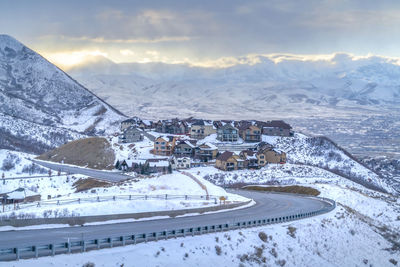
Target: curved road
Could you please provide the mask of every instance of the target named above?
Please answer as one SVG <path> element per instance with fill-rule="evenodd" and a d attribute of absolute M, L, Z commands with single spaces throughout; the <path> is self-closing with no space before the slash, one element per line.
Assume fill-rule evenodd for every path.
<path fill-rule="evenodd" d="M 330 207 L 331 204 L 318 199 L 286 194 L 279 194 L 251 191 L 238 190 L 235 193 L 254 199 L 257 204 L 250 207 L 236 210 L 192 216 L 144 221 L 124 223 L 75 227 L 35 230 L 26 230 L 1 232 L 0 249 L 4 248 L 23 247 L 31 245 L 39 245 L 71 241 L 85 240 L 92 239 L 123 235 L 137 234 L 174 229 L 178 229 L 226 223 L 231 224 L 237 222 L 292 215 L 300 213 L 316 211 Z"/>
<path fill-rule="evenodd" d="M 63 172 L 74 174 L 80 174 L 99 179 L 104 180 L 111 182 L 117 182 L 128 179 L 133 178 L 133 177 L 117 172 L 109 171 L 105 171 L 86 168 L 75 166 L 66 165 L 58 163 L 54 163 L 46 161 L 43 161 L 33 160 L 35 163 L 54 170 L 57 171 L 59 170 Z"/>

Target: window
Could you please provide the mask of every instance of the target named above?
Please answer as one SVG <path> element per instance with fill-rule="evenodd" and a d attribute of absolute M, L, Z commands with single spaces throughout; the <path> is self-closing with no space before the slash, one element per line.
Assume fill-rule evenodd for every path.
<path fill-rule="evenodd" d="M 263 159 L 264 159 L 264 155 L 261 155 L 260 158 Z"/>
<path fill-rule="evenodd" d="M 158 145 L 159 143 L 157 140 L 156 144 Z"/>
<path fill-rule="evenodd" d="M 260 164 L 264 164 L 264 161 L 260 161 Z"/>

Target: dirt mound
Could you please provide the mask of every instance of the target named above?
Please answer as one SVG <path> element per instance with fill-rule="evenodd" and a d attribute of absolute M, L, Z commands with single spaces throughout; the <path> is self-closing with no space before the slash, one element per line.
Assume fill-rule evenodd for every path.
<path fill-rule="evenodd" d="M 308 195 L 317 196 L 321 193 L 318 190 L 310 187 L 308 187 L 293 185 L 295 186 L 270 187 L 256 186 L 247 186 L 243 189 L 252 190 L 262 191 L 275 192 L 290 193 Z"/>
<path fill-rule="evenodd" d="M 96 169 L 106 169 L 110 170 L 113 169 L 115 160 L 115 155 L 113 150 L 109 142 L 105 138 L 95 137 L 85 138 L 70 142 L 55 149 L 47 152 L 39 156 L 38 159 L 55 162 L 69 164 Z"/>
<path fill-rule="evenodd" d="M 102 187 L 107 187 L 111 186 L 111 184 L 107 182 L 103 181 L 96 180 L 96 179 L 89 178 L 87 179 L 80 179 L 73 184 L 76 190 L 75 192 L 80 192 L 89 190 L 93 188 Z"/>

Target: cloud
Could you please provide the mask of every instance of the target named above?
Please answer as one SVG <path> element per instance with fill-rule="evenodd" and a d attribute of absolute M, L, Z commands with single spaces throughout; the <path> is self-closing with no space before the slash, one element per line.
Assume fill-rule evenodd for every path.
<path fill-rule="evenodd" d="M 120 50 L 120 52 L 122 55 L 127 56 L 135 55 L 135 54 L 132 50 L 126 49 L 122 50 Z"/>

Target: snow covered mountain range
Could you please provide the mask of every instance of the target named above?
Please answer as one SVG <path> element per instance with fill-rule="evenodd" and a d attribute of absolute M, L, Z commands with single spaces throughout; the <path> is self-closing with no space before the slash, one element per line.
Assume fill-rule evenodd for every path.
<path fill-rule="evenodd" d="M 8 35 L 0 35 L 0 148 L 4 148 L 34 153 L 40 153 L 69 141 L 83 136 L 114 131 L 118 125 L 118 121 L 124 117 L 121 113 L 110 106 L 51 63 L 38 54 Z"/>
<path fill-rule="evenodd" d="M 126 114 L 149 118 L 194 116 L 215 119 L 229 118 L 244 119 L 255 119 L 314 116 L 346 116 L 357 113 L 371 114 L 397 110 L 400 103 L 400 66 L 398 61 L 382 57 L 356 57 L 346 54 L 334 54 L 331 58 L 313 59 L 306 59 L 296 56 L 284 55 L 254 56 L 250 58 L 239 58 L 238 62 L 251 62 L 224 68 L 210 68 L 196 67 L 185 64 L 143 63 L 131 63 L 117 64 L 105 58 L 98 57 L 98 60 L 69 70 L 70 74 L 91 90 Z"/>

